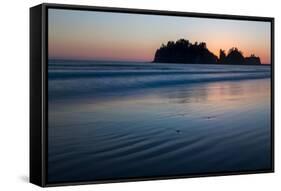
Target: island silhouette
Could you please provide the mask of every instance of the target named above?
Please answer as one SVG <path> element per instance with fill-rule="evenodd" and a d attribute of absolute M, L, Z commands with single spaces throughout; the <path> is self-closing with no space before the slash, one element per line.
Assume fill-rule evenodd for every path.
<path fill-rule="evenodd" d="M 199 42 L 192 43 L 185 39 L 180 39 L 175 42 L 173 41 L 168 41 L 166 45 L 164 44 L 158 49 L 156 50 L 153 62 L 158 63 L 174 63 L 197 64 L 219 64 L 242 65 L 260 65 L 261 63 L 260 58 L 252 54 L 248 57 L 244 57 L 242 51 L 235 47 L 230 49 L 226 55 L 225 50 L 220 49 L 220 53 L 218 58 L 213 52 L 209 51 L 205 42 Z"/>

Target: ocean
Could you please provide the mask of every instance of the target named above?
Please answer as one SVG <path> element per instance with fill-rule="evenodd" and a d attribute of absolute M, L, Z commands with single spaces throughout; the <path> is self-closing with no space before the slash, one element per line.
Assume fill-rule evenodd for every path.
<path fill-rule="evenodd" d="M 270 66 L 226 65 L 150 63 L 123 62 L 48 60 L 48 162 L 47 177 L 49 183 L 75 181 L 101 180 L 143 177 L 192 175 L 208 173 L 248 171 L 269 169 L 271 165 L 271 99 Z"/>

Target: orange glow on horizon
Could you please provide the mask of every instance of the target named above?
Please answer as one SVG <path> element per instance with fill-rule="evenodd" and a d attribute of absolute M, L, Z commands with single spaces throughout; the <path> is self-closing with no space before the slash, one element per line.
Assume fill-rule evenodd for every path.
<path fill-rule="evenodd" d="M 91 11 L 75 11 L 50 9 L 48 23 L 48 48 L 49 58 L 105 60 L 144 61 L 149 62 L 153 61 L 156 50 L 169 41 L 176 41 L 182 38 L 188 40 L 192 43 L 199 42 L 205 42 L 209 50 L 217 56 L 219 56 L 219 50 L 222 49 L 227 53 L 231 48 L 235 47 L 243 52 L 244 58 L 253 54 L 261 58 L 261 64 L 271 64 L 270 34 L 270 22 L 248 21 L 218 19 L 182 17 L 170 16 L 145 15 L 118 13 L 107 13 Z"/>
<path fill-rule="evenodd" d="M 141 46 L 136 47 L 131 45 L 132 46 L 123 46 L 116 44 L 110 46 L 106 45 L 94 46 L 89 43 L 78 44 L 72 43 L 65 44 L 57 42 L 53 43 L 49 46 L 49 55 L 54 58 L 66 58 L 68 57 L 74 59 L 74 58 L 89 59 L 111 60 L 115 60 L 122 61 L 120 60 L 133 61 L 140 61 L 149 62 L 153 61 L 155 52 L 161 45 L 156 46 L 152 44 L 144 44 Z M 225 50 L 226 54 L 232 47 L 236 47 L 242 52 L 244 57 L 247 57 L 253 54 L 256 56 L 260 57 L 262 64 L 270 64 L 270 52 L 266 53 L 265 49 L 254 47 L 256 48 L 251 50 L 246 47 L 240 47 L 236 45 L 232 45 L 231 41 L 225 42 L 215 43 L 216 44 L 207 43 L 207 48 L 218 57 L 220 49 Z"/>

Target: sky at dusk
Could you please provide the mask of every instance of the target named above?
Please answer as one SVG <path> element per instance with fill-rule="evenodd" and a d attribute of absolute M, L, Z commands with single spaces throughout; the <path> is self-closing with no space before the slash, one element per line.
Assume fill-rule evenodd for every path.
<path fill-rule="evenodd" d="M 120 13 L 114 13 L 91 11 L 70 10 L 56 9 L 49 9 L 48 14 L 48 46 L 49 58 L 66 59 L 99 60 L 152 61 L 156 50 L 164 43 L 165 45 L 169 40 L 175 41 L 181 38 L 186 39 L 193 43 L 196 41 L 201 42 L 206 42 L 208 49 L 218 56 L 220 48 L 227 51 L 231 48 L 236 47 L 242 51 L 244 56 L 249 56 L 253 54 L 260 57 L 262 63 L 270 63 L 270 33 L 270 22 L 256 21 L 246 21 L 219 19 L 213 19 L 186 17 L 149 15 Z"/>

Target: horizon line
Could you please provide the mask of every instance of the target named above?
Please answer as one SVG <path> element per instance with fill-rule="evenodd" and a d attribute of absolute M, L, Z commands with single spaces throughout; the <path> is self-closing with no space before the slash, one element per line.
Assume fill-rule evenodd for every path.
<path fill-rule="evenodd" d="M 62 60 L 67 61 L 94 61 L 111 62 L 129 62 L 146 63 L 153 63 L 153 60 L 151 61 L 132 60 L 118 60 L 114 59 L 116 60 L 104 59 L 95 59 L 93 58 L 89 59 L 85 58 L 87 59 L 75 58 L 56 58 L 52 57 L 54 58 L 48 58 L 48 62 L 50 60 L 55 60 L 60 61 L 58 60 L 64 61 Z M 214 64 L 217 65 L 251 65 L 249 64 Z M 271 63 L 262 63 L 259 65 L 271 65 Z M 170 63 L 173 64 L 190 64 L 188 63 Z M 202 64 L 204 64 L 203 62 Z"/>

